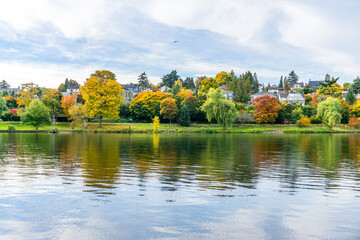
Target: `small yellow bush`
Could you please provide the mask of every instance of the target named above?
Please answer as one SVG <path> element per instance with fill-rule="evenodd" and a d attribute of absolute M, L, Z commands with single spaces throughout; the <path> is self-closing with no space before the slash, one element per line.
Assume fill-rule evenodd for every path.
<path fill-rule="evenodd" d="M 157 133 L 158 128 L 160 124 L 160 121 L 158 116 L 155 116 L 153 120 L 153 124 L 154 132 Z"/>
<path fill-rule="evenodd" d="M 306 116 L 302 116 L 301 119 L 297 120 L 296 125 L 301 128 L 304 127 L 309 127 L 311 125 L 311 121 L 309 117 Z"/>

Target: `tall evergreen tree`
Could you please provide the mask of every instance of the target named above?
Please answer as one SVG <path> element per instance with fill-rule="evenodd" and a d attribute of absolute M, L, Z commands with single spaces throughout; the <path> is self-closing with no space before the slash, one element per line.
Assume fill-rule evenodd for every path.
<path fill-rule="evenodd" d="M 176 70 L 172 70 L 171 73 L 167 74 L 162 77 L 162 85 L 164 85 L 168 87 L 168 88 L 172 88 L 172 87 L 175 82 L 176 81 L 181 77 L 178 75 Z"/>
<path fill-rule="evenodd" d="M 327 87 L 335 83 L 337 83 L 338 79 L 339 81 L 339 76 L 338 78 L 330 77 L 330 75 L 328 74 L 326 74 L 324 82 L 320 83 L 321 86 L 326 87 Z"/>
<path fill-rule="evenodd" d="M 256 71 L 253 76 L 254 81 L 253 86 L 253 93 L 258 93 L 259 91 L 259 80 L 258 82 Z"/>
<path fill-rule="evenodd" d="M 145 72 L 141 73 L 138 77 L 139 88 L 140 87 L 146 87 L 150 85 L 148 84 L 150 84 L 147 76 Z"/>
<path fill-rule="evenodd" d="M 354 104 L 356 100 L 354 92 L 351 86 L 348 88 L 348 92 L 345 99 L 350 105 L 353 105 Z"/>
<path fill-rule="evenodd" d="M 180 113 L 178 120 L 178 123 L 182 126 L 190 126 L 190 116 L 189 111 L 187 105 L 185 105 L 181 108 Z"/>
<path fill-rule="evenodd" d="M 185 87 L 187 89 L 193 89 L 195 88 L 194 79 L 192 77 L 188 77 L 184 80 L 183 87 Z"/>
<path fill-rule="evenodd" d="M 360 91 L 360 77 L 356 77 L 358 78 L 354 79 L 352 86 L 351 86 L 354 92 L 357 93 Z"/>
<path fill-rule="evenodd" d="M 282 75 L 280 79 L 279 86 L 277 87 L 282 88 L 284 87 L 283 81 L 283 77 Z"/>
<path fill-rule="evenodd" d="M 68 90 L 68 87 L 69 81 L 67 77 L 65 80 L 64 87 L 66 92 L 67 88 Z"/>
<path fill-rule="evenodd" d="M 290 72 L 288 78 L 288 82 L 291 83 L 297 83 L 298 81 L 298 77 L 294 71 L 294 70 Z"/>
<path fill-rule="evenodd" d="M 5 81 L 7 80 L 2 80 L 0 83 L 0 89 L 10 88 L 9 87 L 11 86 Z"/>

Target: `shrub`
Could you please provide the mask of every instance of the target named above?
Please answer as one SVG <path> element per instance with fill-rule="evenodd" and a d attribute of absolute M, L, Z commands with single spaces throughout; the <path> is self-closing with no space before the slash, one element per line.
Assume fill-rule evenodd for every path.
<path fill-rule="evenodd" d="M 309 127 L 311 125 L 311 121 L 309 117 L 305 116 L 302 116 L 298 121 L 297 119 L 296 126 L 297 126 L 301 128 L 305 127 Z"/>
<path fill-rule="evenodd" d="M 8 125 L 8 131 L 11 132 L 15 131 L 16 130 L 14 126 L 10 125 Z"/>
<path fill-rule="evenodd" d="M 299 107 L 295 109 L 291 112 L 291 123 L 293 124 L 297 123 L 297 121 L 301 119 L 302 115 L 302 109 Z"/>
<path fill-rule="evenodd" d="M 351 117 L 349 121 L 348 126 L 355 129 L 359 129 L 360 127 L 360 123 L 359 119 L 353 116 L 354 117 Z"/>
<path fill-rule="evenodd" d="M 157 133 L 159 125 L 160 125 L 160 121 L 158 116 L 155 116 L 153 120 L 153 124 L 154 132 Z"/>
<path fill-rule="evenodd" d="M 322 122 L 320 118 L 319 118 L 315 115 L 313 116 L 311 116 L 310 119 L 312 124 L 320 124 Z"/>
<path fill-rule="evenodd" d="M 244 124 L 249 123 L 255 123 L 255 121 L 252 114 L 245 112 L 246 113 L 242 113 L 238 114 L 238 115 L 235 120 L 236 123 Z"/>

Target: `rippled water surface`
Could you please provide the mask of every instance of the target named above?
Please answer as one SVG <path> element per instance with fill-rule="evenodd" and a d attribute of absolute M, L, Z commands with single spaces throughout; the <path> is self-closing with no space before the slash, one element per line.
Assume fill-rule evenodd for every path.
<path fill-rule="evenodd" d="M 164 134 L 160 135 L 84 134 L 0 134 L 0 239 L 190 239 L 360 239 L 360 135 L 254 135 L 188 135 Z"/>

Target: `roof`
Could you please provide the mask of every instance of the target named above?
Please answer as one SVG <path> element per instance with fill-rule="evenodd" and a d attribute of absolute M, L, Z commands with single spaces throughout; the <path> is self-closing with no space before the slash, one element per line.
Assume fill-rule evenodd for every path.
<path fill-rule="evenodd" d="M 269 95 L 275 97 L 276 97 L 276 94 L 275 93 L 267 92 L 261 92 L 251 95 L 251 97 L 255 97 Z"/>
<path fill-rule="evenodd" d="M 302 101 L 305 100 L 305 97 L 303 93 L 293 92 L 289 92 L 291 93 L 280 93 L 280 98 L 283 99 L 294 101 L 294 100 L 298 100 Z"/>

